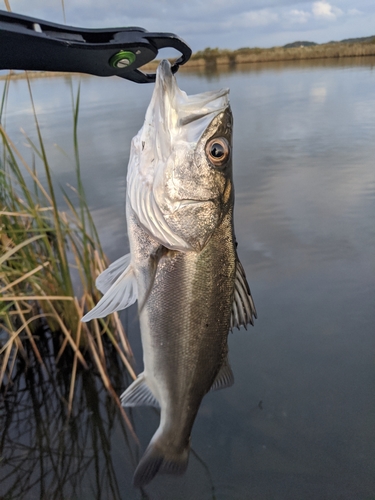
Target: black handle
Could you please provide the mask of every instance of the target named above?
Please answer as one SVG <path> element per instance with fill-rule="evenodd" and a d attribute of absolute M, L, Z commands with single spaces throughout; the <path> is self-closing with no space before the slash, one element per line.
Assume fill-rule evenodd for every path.
<path fill-rule="evenodd" d="M 76 28 L 57 24 L 21 15 L 0 11 L 0 69 L 53 71 L 86 73 L 99 76 L 110 76 L 114 75 L 140 83 L 146 83 L 155 81 L 155 75 L 144 73 L 138 69 L 154 59 L 157 55 L 159 49 L 167 47 L 175 48 L 181 53 L 181 57 L 172 65 L 173 73 L 191 57 L 191 50 L 185 42 L 175 34 L 169 33 L 151 33 L 139 27 L 134 27 L 103 29 L 92 29 Z"/>

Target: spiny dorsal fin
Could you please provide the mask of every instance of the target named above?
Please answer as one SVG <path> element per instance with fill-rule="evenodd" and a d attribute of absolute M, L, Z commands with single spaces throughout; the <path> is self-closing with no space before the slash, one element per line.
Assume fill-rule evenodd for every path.
<path fill-rule="evenodd" d="M 123 256 L 115 261 L 105 270 L 99 275 L 95 282 L 96 288 L 104 294 L 106 293 L 119 277 L 126 269 L 130 265 L 131 255 L 130 253 Z"/>
<path fill-rule="evenodd" d="M 232 370 L 229 364 L 228 358 L 226 358 L 226 359 L 221 367 L 219 372 L 215 379 L 215 380 L 210 390 L 212 391 L 226 388 L 232 386 L 234 382 L 234 378 Z"/>
<path fill-rule="evenodd" d="M 230 328 L 236 327 L 239 329 L 241 325 L 245 326 L 248 324 L 254 325 L 254 319 L 257 318 L 257 314 L 243 267 L 240 261 L 236 260 L 236 273 L 234 289 L 234 296 L 232 308 L 231 321 Z"/>
<path fill-rule="evenodd" d="M 106 317 L 109 314 L 126 308 L 132 304 L 137 300 L 137 286 L 132 267 L 129 265 L 107 290 L 96 306 L 88 313 L 83 317 L 81 321 L 86 322 L 96 318 Z"/>
<path fill-rule="evenodd" d="M 151 406 L 158 407 L 160 406 L 158 402 L 147 385 L 143 372 L 138 377 L 125 391 L 120 398 L 122 406 L 126 407 L 145 406 Z"/>

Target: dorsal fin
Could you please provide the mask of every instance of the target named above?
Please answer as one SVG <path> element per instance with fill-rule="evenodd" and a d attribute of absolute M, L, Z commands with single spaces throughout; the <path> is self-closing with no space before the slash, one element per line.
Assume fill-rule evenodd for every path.
<path fill-rule="evenodd" d="M 158 407 L 160 406 L 158 402 L 147 385 L 144 374 L 142 372 L 138 377 L 125 391 L 120 398 L 122 406 L 126 407 L 145 406 L 151 406 Z"/>
<path fill-rule="evenodd" d="M 257 318 L 257 314 L 248 283 L 247 282 L 246 275 L 241 263 L 237 258 L 236 265 L 236 271 L 234 291 L 230 328 L 236 327 L 239 329 L 242 324 L 245 328 L 247 324 L 254 325 L 254 319 Z"/>

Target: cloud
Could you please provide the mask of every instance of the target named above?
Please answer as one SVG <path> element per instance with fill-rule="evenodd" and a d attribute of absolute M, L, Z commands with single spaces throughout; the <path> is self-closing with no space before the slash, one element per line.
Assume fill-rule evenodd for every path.
<path fill-rule="evenodd" d="M 332 20 L 336 20 L 338 16 L 342 15 L 343 11 L 340 9 L 331 5 L 327 1 L 321 0 L 323 1 L 317 1 L 313 3 L 312 10 L 314 17 L 321 19 Z"/>
<path fill-rule="evenodd" d="M 355 8 L 351 8 L 353 9 L 348 9 L 348 15 L 352 16 L 361 15 L 362 13 L 361 11 Z"/>
<path fill-rule="evenodd" d="M 292 9 L 288 14 L 287 16 L 288 20 L 292 22 L 293 23 L 297 23 L 302 24 L 307 22 L 311 16 L 309 12 L 301 10 L 296 9 Z"/>
<path fill-rule="evenodd" d="M 251 27 L 266 26 L 273 23 L 278 22 L 279 18 L 278 14 L 270 9 L 260 9 L 262 10 L 250 11 L 242 13 L 240 19 L 238 20 L 242 27 Z"/>

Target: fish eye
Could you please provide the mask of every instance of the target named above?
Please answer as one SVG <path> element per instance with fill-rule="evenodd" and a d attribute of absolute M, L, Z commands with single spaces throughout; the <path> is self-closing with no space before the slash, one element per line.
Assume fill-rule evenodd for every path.
<path fill-rule="evenodd" d="M 212 138 L 206 145 L 206 154 L 211 163 L 212 163 L 216 166 L 222 166 L 227 160 L 229 156 L 230 150 L 228 142 L 225 138 Z"/>

